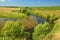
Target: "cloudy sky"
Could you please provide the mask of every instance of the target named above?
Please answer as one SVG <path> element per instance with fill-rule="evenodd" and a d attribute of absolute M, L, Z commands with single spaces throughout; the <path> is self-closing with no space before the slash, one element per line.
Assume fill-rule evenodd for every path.
<path fill-rule="evenodd" d="M 0 0 L 0 6 L 59 6 L 60 4 L 60 0 Z"/>

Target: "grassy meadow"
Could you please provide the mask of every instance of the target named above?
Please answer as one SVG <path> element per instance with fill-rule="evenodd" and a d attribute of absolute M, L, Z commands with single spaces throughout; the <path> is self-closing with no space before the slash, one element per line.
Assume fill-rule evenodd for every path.
<path fill-rule="evenodd" d="M 59 35 L 60 31 L 60 6 L 53 6 L 51 7 L 0 7 L 0 18 L 8 18 L 5 20 L 7 21 L 0 21 L 0 40 L 60 40 L 60 33 Z M 44 19 L 45 19 L 44 23 L 38 23 L 37 17 L 38 19 L 38 17 Z M 14 18 L 17 20 L 13 21 L 11 19 L 7 19 L 10 18 L 14 19 Z M 40 20 L 38 21 L 43 21 L 41 20 Z M 32 14 L 34 15 L 31 15 Z M 2 19 L 0 19 L 0 20 L 1 20 Z"/>

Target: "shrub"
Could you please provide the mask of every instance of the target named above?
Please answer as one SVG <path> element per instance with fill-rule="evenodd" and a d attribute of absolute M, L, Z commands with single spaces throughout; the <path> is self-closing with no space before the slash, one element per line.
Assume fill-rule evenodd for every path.
<path fill-rule="evenodd" d="M 53 40 L 53 38 L 54 38 L 56 33 L 60 30 L 60 24 L 59 23 L 55 23 L 54 27 L 50 33 L 46 35 L 45 40 Z M 58 35 L 57 34 L 57 36 L 58 36 Z"/>
<path fill-rule="evenodd" d="M 11 21 L 7 21 L 5 25 L 2 30 L 2 34 L 5 38 L 5 36 L 15 38 L 19 37 L 17 38 L 22 38 L 24 31 L 23 32 L 24 28 L 24 25 L 20 22 L 18 20 L 15 22 Z"/>
<path fill-rule="evenodd" d="M 51 29 L 48 23 L 46 22 L 43 24 L 39 24 L 35 27 L 33 35 L 33 40 L 43 40 L 45 36 L 49 33 Z"/>

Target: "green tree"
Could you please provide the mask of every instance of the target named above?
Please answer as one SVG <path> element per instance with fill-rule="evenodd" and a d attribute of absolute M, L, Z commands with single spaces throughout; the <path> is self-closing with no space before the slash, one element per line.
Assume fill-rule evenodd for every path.
<path fill-rule="evenodd" d="M 17 38 L 22 38 L 22 36 L 24 32 L 24 25 L 20 22 L 17 20 L 16 22 L 12 21 L 7 21 L 5 25 L 2 30 L 2 35 L 5 36 L 15 38 L 19 37 Z"/>
<path fill-rule="evenodd" d="M 43 24 L 39 24 L 35 27 L 33 35 L 33 40 L 43 40 L 44 37 L 49 33 L 51 29 L 48 23 L 46 22 Z"/>
<path fill-rule="evenodd" d="M 29 32 L 25 32 L 24 29 L 24 25 L 22 24 L 23 23 L 18 20 L 16 21 L 10 21 L 8 20 L 5 25 L 2 29 L 1 34 L 2 32 L 2 40 L 4 37 L 4 40 L 7 36 L 7 38 L 15 40 L 16 38 L 16 40 L 19 39 L 21 40 L 25 38 L 29 37 Z"/>
<path fill-rule="evenodd" d="M 30 13 L 30 11 L 28 7 L 27 6 L 24 10 L 23 8 L 23 13 L 27 14 L 28 17 Z"/>
<path fill-rule="evenodd" d="M 27 15 L 28 17 L 31 12 L 31 9 L 27 7 L 26 7 L 21 9 L 17 12 L 19 13 L 23 13 Z"/>

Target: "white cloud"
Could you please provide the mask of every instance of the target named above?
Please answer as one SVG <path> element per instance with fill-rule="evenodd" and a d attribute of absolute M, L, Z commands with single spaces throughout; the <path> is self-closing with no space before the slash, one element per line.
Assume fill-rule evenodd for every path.
<path fill-rule="evenodd" d="M 4 2 L 6 0 L 0 0 L 0 2 Z"/>

